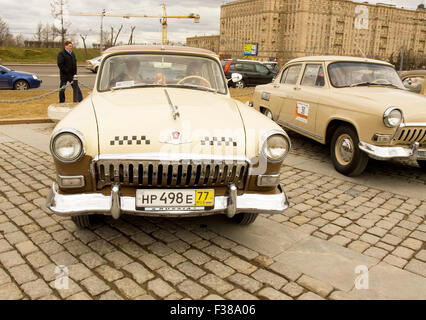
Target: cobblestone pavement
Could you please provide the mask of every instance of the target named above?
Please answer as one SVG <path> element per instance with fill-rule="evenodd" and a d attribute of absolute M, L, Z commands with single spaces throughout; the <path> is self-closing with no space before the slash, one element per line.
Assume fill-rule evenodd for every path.
<path fill-rule="evenodd" d="M 351 298 L 350 294 L 331 285 L 329 281 L 306 274 L 294 267 L 222 235 L 220 228 L 208 227 L 203 218 L 172 219 L 123 216 L 119 221 L 100 216 L 95 224 L 90 230 L 78 230 L 70 219 L 53 215 L 45 206 L 45 198 L 55 176 L 51 156 L 21 142 L 9 141 L 0 144 L 0 299 L 248 299 L 340 299 Z M 385 262 L 426 279 L 426 202 L 393 194 L 288 166 L 282 166 L 282 183 L 291 201 L 291 207 L 282 215 L 269 215 L 266 220 L 280 226 L 284 225 L 304 234 L 327 241 Z M 69 277 L 69 289 L 59 289 L 55 284 L 60 272 L 58 265 L 67 266 Z M 425 179 L 419 169 L 413 166 L 405 179 Z M 304 147 L 302 143 L 295 142 L 295 152 Z M 376 170 L 374 163 L 368 170 Z"/>

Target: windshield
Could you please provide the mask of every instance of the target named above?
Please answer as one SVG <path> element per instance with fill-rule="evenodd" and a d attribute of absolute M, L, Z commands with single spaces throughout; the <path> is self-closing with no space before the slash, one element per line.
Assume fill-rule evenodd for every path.
<path fill-rule="evenodd" d="M 181 87 L 199 90 L 212 91 L 227 94 L 226 85 L 220 65 L 216 60 L 207 58 L 193 56 L 181 55 L 151 54 L 126 54 L 116 55 L 109 57 L 104 61 L 98 86 L 98 90 L 102 91 L 146 86 Z"/>
<path fill-rule="evenodd" d="M 393 67 L 380 64 L 357 62 L 337 62 L 329 65 L 328 69 L 330 81 L 333 86 L 338 88 L 365 85 L 384 85 L 393 86 L 401 89 L 405 89 L 398 75 Z"/>

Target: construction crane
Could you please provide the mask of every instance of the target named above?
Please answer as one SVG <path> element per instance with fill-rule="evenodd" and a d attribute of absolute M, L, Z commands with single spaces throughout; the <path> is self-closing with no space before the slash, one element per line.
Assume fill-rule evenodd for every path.
<path fill-rule="evenodd" d="M 162 25 L 162 44 L 165 45 L 168 43 L 167 36 L 167 19 L 194 19 L 194 23 L 199 23 L 201 17 L 197 14 L 191 13 L 186 16 L 168 16 L 166 12 L 166 7 L 164 3 L 162 6 L 163 10 L 163 15 L 132 14 L 117 14 L 107 13 L 104 8 L 101 13 L 69 13 L 70 16 L 101 16 L 101 37 L 100 50 L 102 54 L 103 42 L 103 17 L 119 17 L 127 19 L 132 18 L 159 18 Z"/>

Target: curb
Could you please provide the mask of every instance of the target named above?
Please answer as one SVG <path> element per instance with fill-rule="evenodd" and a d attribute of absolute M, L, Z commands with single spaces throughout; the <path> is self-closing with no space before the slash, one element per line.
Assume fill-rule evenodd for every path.
<path fill-rule="evenodd" d="M 24 124 L 28 124 L 47 123 L 51 123 L 55 122 L 48 118 L 25 118 L 21 119 L 0 119 L 0 125 L 5 125 Z"/>

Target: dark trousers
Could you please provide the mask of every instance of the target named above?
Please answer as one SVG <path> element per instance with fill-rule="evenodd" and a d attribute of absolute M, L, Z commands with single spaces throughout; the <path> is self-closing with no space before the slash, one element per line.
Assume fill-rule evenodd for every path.
<path fill-rule="evenodd" d="M 60 103 L 64 103 L 65 101 L 65 89 L 63 89 L 59 91 L 59 101 Z M 60 82 L 60 87 L 61 87 L 67 84 L 67 82 L 71 82 L 73 80 L 67 80 L 61 79 Z M 78 102 L 82 101 L 83 99 L 81 91 L 79 87 L 78 88 Z"/>

